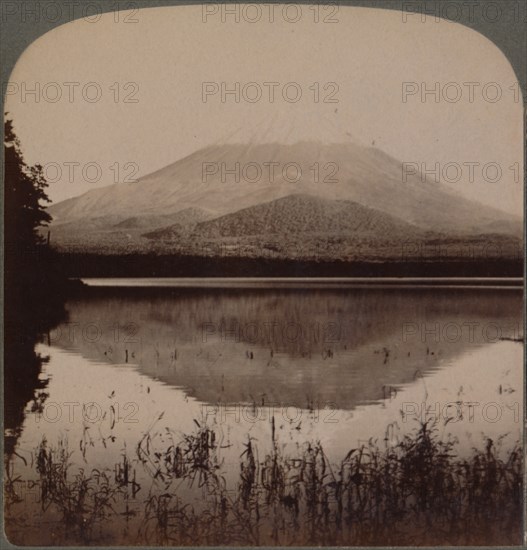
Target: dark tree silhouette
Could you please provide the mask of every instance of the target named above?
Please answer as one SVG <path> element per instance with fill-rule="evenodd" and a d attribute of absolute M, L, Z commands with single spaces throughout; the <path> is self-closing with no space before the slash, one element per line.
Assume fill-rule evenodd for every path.
<path fill-rule="evenodd" d="M 41 165 L 28 166 L 24 160 L 21 150 L 20 143 L 14 132 L 12 122 L 6 119 L 5 124 L 4 144 L 5 160 L 5 187 L 4 192 L 5 206 L 5 229 L 4 233 L 6 246 L 28 253 L 33 253 L 38 245 L 44 242 L 37 229 L 52 220 L 50 216 L 44 209 L 45 204 L 50 202 L 45 190 L 48 186 L 43 174 L 43 170 Z"/>
<path fill-rule="evenodd" d="M 6 432 L 5 450 L 8 457 L 13 451 L 23 419 L 25 406 L 34 399 L 36 390 L 46 385 L 39 378 L 41 368 L 46 359 L 35 353 L 35 344 L 41 335 L 66 318 L 64 306 L 65 291 L 68 287 L 67 281 L 57 270 L 54 255 L 38 231 L 52 219 L 45 210 L 45 205 L 49 200 L 46 193 L 47 184 L 41 165 L 29 166 L 25 161 L 11 121 L 5 119 L 4 148 L 5 173 L 4 182 L 4 416 Z"/>
<path fill-rule="evenodd" d="M 53 255 L 39 231 L 52 219 L 44 207 L 50 202 L 46 193 L 47 183 L 40 165 L 30 166 L 25 162 L 21 149 L 20 141 L 16 137 L 11 120 L 5 119 L 4 150 L 5 169 L 4 188 L 4 280 L 6 320 L 26 323 L 38 316 L 39 304 L 44 304 L 51 294 L 57 290 L 57 285 L 62 281 L 54 266 Z M 31 312 L 29 319 L 23 314 Z"/>

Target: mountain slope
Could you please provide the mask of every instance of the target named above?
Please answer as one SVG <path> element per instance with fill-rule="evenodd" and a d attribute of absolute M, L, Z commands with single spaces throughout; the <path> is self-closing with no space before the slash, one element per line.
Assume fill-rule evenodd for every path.
<path fill-rule="evenodd" d="M 110 185 L 51 206 L 49 211 L 53 218 L 51 242 L 61 249 L 83 252 L 108 253 L 155 253 L 211 255 L 206 240 L 228 246 L 229 254 L 238 254 L 243 257 L 258 257 L 261 252 L 261 238 L 277 236 L 270 249 L 284 259 L 294 250 L 310 258 L 356 258 L 360 247 L 368 250 L 368 258 L 400 258 L 403 243 L 412 240 L 420 243 L 415 246 L 433 256 L 444 243 L 447 256 L 459 256 L 450 245 L 496 245 L 500 250 L 521 248 L 523 233 L 522 221 L 508 214 L 466 199 L 444 185 L 430 181 L 418 174 L 403 177 L 402 163 L 377 149 L 350 144 L 325 144 L 303 142 L 292 145 L 270 144 L 251 145 L 229 144 L 209 146 L 133 183 Z"/>
<path fill-rule="evenodd" d="M 218 216 L 297 193 L 328 199 L 353 201 L 365 206 L 379 210 L 426 229 L 457 233 L 480 232 L 482 227 L 493 224 L 507 231 L 521 227 L 520 220 L 511 221 L 511 216 L 495 209 L 469 201 L 442 184 L 422 179 L 420 175 L 409 175 L 403 179 L 401 163 L 378 149 L 350 144 L 319 144 L 311 142 L 304 142 L 291 145 L 272 144 L 250 145 L 227 144 L 207 147 L 133 183 L 112 185 L 92 190 L 81 196 L 61 202 L 48 208 L 56 224 L 83 218 L 110 215 L 127 217 L 142 215 L 160 216 L 173 213 L 192 206 L 211 211 Z"/>
<path fill-rule="evenodd" d="M 401 237 L 413 235 L 418 228 L 382 212 L 361 205 L 352 201 L 332 200 L 322 199 L 302 194 L 296 194 L 269 202 L 239 210 L 235 212 L 197 225 L 195 233 L 209 238 L 220 237 L 262 236 L 279 235 L 286 237 L 290 234 L 315 234 L 354 235 L 375 234 L 379 236 L 397 234 Z"/>

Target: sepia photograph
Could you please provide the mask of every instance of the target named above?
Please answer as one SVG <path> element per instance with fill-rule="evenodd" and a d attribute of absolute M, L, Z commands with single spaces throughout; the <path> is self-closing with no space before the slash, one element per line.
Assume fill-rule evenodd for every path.
<path fill-rule="evenodd" d="M 465 2 L 461 0 L 231 3 L 227 2 L 22 0 L 1 2 L 2 94 L 4 119 L 3 176 L 3 547 L 347 547 L 522 546 L 525 541 L 524 192 L 526 3 L 516 0 Z"/>

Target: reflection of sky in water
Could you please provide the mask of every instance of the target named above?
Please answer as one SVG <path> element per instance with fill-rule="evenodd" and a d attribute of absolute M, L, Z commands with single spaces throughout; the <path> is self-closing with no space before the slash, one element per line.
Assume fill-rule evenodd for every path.
<path fill-rule="evenodd" d="M 274 416 L 278 443 L 287 455 L 296 455 L 305 442 L 320 440 L 330 461 L 339 462 L 350 449 L 375 437 L 381 445 L 395 443 L 404 433 L 415 429 L 426 401 L 432 416 L 440 416 L 439 434 L 459 437 L 458 452 L 469 453 L 473 445 L 482 448 L 484 435 L 496 440 L 505 433 L 504 450 L 520 437 L 523 396 L 523 345 L 508 341 L 489 343 L 479 328 L 495 323 L 503 327 L 521 323 L 521 295 L 513 292 L 391 291 L 312 292 L 309 296 L 295 292 L 181 294 L 165 293 L 132 299 L 122 294 L 69 303 L 69 324 L 50 335 L 52 345 L 39 344 L 37 352 L 51 357 L 42 374 L 49 379 L 43 415 L 28 413 L 16 452 L 28 462 L 28 467 L 16 456 L 14 474 L 33 480 L 32 454 L 44 435 L 52 445 L 60 438 L 67 438 L 74 468 L 107 468 L 113 471 L 123 452 L 134 458 L 136 445 L 146 432 L 150 432 L 152 450 L 163 450 L 184 433 L 196 432 L 195 420 L 215 428 L 219 437 L 222 474 L 229 480 L 239 476 L 239 457 L 249 436 L 257 446 L 260 458 L 271 448 L 270 416 Z M 270 341 L 247 336 L 247 330 L 237 331 L 238 339 L 222 339 L 220 329 L 203 336 L 203 324 L 219 327 L 223 321 L 230 327 L 269 323 L 299 327 L 308 338 L 284 338 L 281 328 Z M 472 343 L 467 330 L 459 341 L 446 341 L 442 327 L 449 323 L 476 323 Z M 339 327 L 338 338 L 314 338 L 310 330 L 314 323 L 324 327 L 332 323 Z M 145 490 L 153 483 L 144 469 L 136 464 L 139 481 Z M 440 340 L 422 330 L 440 325 Z M 125 326 L 131 322 L 137 330 L 134 334 Z M 91 322 L 101 327 L 99 333 L 93 326 L 85 331 Z M 460 410 L 451 404 L 461 401 Z"/>
<path fill-rule="evenodd" d="M 388 425 L 396 420 L 399 434 L 415 429 L 417 417 L 423 418 L 425 401 L 430 408 L 428 416 L 439 416 L 443 421 L 450 416 L 456 416 L 443 431 L 461 436 L 461 447 L 467 436 L 476 444 L 481 441 L 481 433 L 493 438 L 509 431 L 513 439 L 519 436 L 522 395 L 522 345 L 511 342 L 503 342 L 468 352 L 458 360 L 435 371 L 433 376 L 421 377 L 401 387 L 380 403 L 372 405 L 359 405 L 353 410 L 342 410 L 334 403 L 315 404 L 311 410 L 290 405 L 265 406 L 248 404 L 240 405 L 217 403 L 213 405 L 195 400 L 183 390 L 150 378 L 131 365 L 107 365 L 88 361 L 78 355 L 41 345 L 39 351 L 51 356 L 44 373 L 49 377 L 48 398 L 42 415 L 32 413 L 27 416 L 18 453 L 30 452 L 44 434 L 51 443 L 60 436 L 67 436 L 74 449 L 83 437 L 91 437 L 96 444 L 86 452 L 101 465 L 112 466 L 120 449 L 125 445 L 131 450 L 152 425 L 152 433 L 165 431 L 165 426 L 179 434 L 195 431 L 194 419 L 217 427 L 223 434 L 226 444 L 234 446 L 234 460 L 239 456 L 238 450 L 249 435 L 257 438 L 259 446 L 266 449 L 270 446 L 270 417 L 274 415 L 280 443 L 288 445 L 309 440 L 321 440 L 330 458 L 337 460 L 360 441 L 366 441 L 371 437 L 383 438 Z M 461 415 L 454 415 L 455 410 L 447 405 L 462 401 Z M 155 422 L 162 412 L 164 418 Z M 105 438 L 108 449 L 101 443 Z M 78 461 L 81 454 L 75 449 Z M 113 443 L 110 436 L 118 438 Z"/>

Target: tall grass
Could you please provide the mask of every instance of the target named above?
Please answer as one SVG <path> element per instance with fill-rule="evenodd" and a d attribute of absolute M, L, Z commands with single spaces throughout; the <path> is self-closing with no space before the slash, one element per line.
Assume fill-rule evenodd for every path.
<path fill-rule="evenodd" d="M 102 524 L 115 514 L 114 505 L 118 494 L 121 490 L 121 485 L 117 479 L 111 477 L 107 472 L 93 468 L 88 474 L 84 469 L 79 469 L 76 474 L 70 475 L 71 464 L 70 459 L 72 452 L 68 450 L 68 443 L 66 439 L 60 439 L 56 447 L 49 447 L 47 441 L 44 437 L 37 450 L 36 457 L 36 470 L 40 477 L 40 500 L 43 512 L 52 507 L 61 514 L 62 523 L 72 537 L 84 542 L 90 542 L 95 524 Z"/>
<path fill-rule="evenodd" d="M 127 515 L 115 509 L 116 497 L 124 495 L 142 499 L 142 513 L 136 524 L 136 533 L 121 542 L 156 545 L 461 545 L 520 544 L 523 506 L 523 455 L 519 444 L 506 453 L 500 451 L 500 442 L 487 439 L 484 449 L 473 449 L 469 456 L 459 456 L 456 451 L 457 442 L 452 436 L 443 441 L 433 420 L 418 423 L 414 431 L 395 443 L 388 435 L 380 442 L 372 440 L 349 451 L 339 464 L 329 461 L 320 442 L 308 442 L 293 456 L 285 455 L 276 439 L 272 420 L 270 450 L 260 457 L 255 441 L 249 437 L 240 456 L 238 479 L 229 485 L 224 477 L 218 436 L 210 427 L 196 423 L 196 431 L 179 438 L 161 450 L 154 450 L 156 434 L 148 432 L 137 445 L 134 461 L 124 455 L 112 474 L 93 469 L 88 474 L 82 469 L 72 476 L 69 452 L 65 440 L 52 449 L 44 439 L 37 452 L 36 468 L 41 478 L 41 500 L 43 508 L 51 507 L 60 512 L 63 525 L 77 541 L 88 545 L 95 540 L 94 527 Z M 150 488 L 140 487 L 136 480 L 136 469 L 142 466 L 151 482 Z"/>

